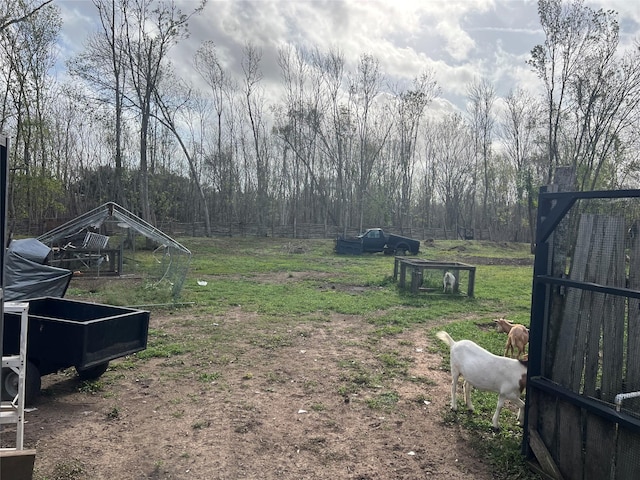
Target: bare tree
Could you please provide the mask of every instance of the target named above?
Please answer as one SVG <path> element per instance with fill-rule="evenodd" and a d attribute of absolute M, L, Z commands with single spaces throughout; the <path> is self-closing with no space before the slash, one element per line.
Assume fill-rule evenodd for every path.
<path fill-rule="evenodd" d="M 309 68 L 302 52 L 289 45 L 279 49 L 278 62 L 285 87 L 284 104 L 281 111 L 276 120 L 277 131 L 284 144 L 282 159 L 281 189 L 285 198 L 289 198 L 291 213 L 290 217 L 293 223 L 294 238 L 297 232 L 301 202 L 301 193 L 304 189 L 303 182 L 308 175 L 312 177 L 316 174 L 312 169 L 307 147 L 305 131 L 306 109 L 305 100 L 306 76 Z M 292 158 L 289 163 L 287 154 L 292 151 Z"/>
<path fill-rule="evenodd" d="M 532 253 L 534 249 L 535 227 L 535 201 L 537 194 L 537 186 L 542 180 L 540 173 L 536 167 L 537 153 L 536 142 L 539 130 L 538 120 L 540 107 L 524 89 L 519 88 L 509 92 L 505 100 L 506 107 L 501 123 L 501 129 L 506 155 L 513 166 L 515 177 L 516 201 L 516 209 L 514 217 L 514 223 L 519 226 L 524 216 L 523 211 L 525 211 L 529 227 L 529 235 Z M 512 241 L 522 241 L 517 236 Z"/>
<path fill-rule="evenodd" d="M 559 164 L 572 166 L 578 174 L 577 181 L 579 189 L 609 188 L 610 174 L 601 179 L 602 173 L 610 169 L 615 170 L 620 155 L 619 142 L 633 123 L 639 100 L 638 92 L 639 64 L 637 50 L 622 56 L 618 54 L 619 38 L 619 28 L 616 11 L 592 10 L 582 0 L 574 0 L 571 4 L 558 0 L 539 0 L 539 12 L 545 35 L 545 44 L 534 47 L 530 63 L 543 82 L 547 91 L 548 182 L 552 177 L 553 168 Z"/>
<path fill-rule="evenodd" d="M 602 16 L 606 14 L 602 11 L 594 12 L 584 5 L 583 0 L 573 0 L 569 2 L 562 0 L 538 0 L 538 11 L 541 25 L 545 34 L 545 44 L 534 46 L 529 63 L 543 83 L 546 95 L 547 133 L 547 182 L 551 182 L 555 167 L 564 163 L 560 156 L 560 139 L 562 122 L 571 108 L 569 91 L 570 81 L 583 70 L 584 62 L 593 48 L 598 48 Z"/>
<path fill-rule="evenodd" d="M 355 118 L 359 145 L 356 169 L 358 176 L 356 180 L 356 198 L 358 209 L 358 222 L 359 230 L 363 230 L 365 206 L 365 200 L 375 164 L 379 161 L 382 148 L 393 126 L 388 117 L 382 120 L 382 116 L 376 117 L 374 108 L 376 99 L 380 92 L 381 84 L 383 79 L 378 60 L 371 55 L 364 54 L 360 58 L 356 74 L 349 85 L 350 99 Z"/>
<path fill-rule="evenodd" d="M 619 60 L 617 55 L 618 37 L 617 23 L 609 23 L 609 29 L 604 29 L 599 48 L 591 51 L 585 63 L 585 69 L 570 82 L 572 94 L 575 99 L 574 119 L 570 124 L 574 129 L 571 153 L 572 164 L 578 173 L 578 189 L 614 188 L 616 181 L 616 175 L 607 172 L 616 172 L 622 159 L 619 146 L 622 138 L 629 137 L 625 134 L 636 124 L 640 105 L 640 55 L 637 49 L 630 51 Z"/>
<path fill-rule="evenodd" d="M 280 50 L 279 63 L 285 85 L 284 104 L 278 118 L 277 130 L 284 143 L 285 148 L 283 153 L 292 153 L 292 162 L 289 168 L 292 185 L 292 214 L 295 233 L 298 220 L 338 223 L 335 212 L 335 206 L 331 206 L 332 197 L 331 190 L 335 190 L 335 184 L 330 180 L 334 166 L 332 156 L 334 151 L 327 137 L 326 112 L 330 108 L 323 94 L 326 72 L 322 66 L 323 56 L 316 51 L 312 54 L 294 48 L 284 48 Z M 317 202 L 313 202 L 313 197 L 317 197 Z"/>
<path fill-rule="evenodd" d="M 437 155 L 437 139 L 435 122 L 431 119 L 426 119 L 423 139 L 424 153 L 424 162 L 422 170 L 422 180 L 420 183 L 421 192 L 420 213 L 423 220 L 423 229 L 431 228 L 435 218 L 432 207 L 435 203 L 436 191 L 435 183 L 437 175 L 436 169 L 437 165 L 436 159 Z"/>
<path fill-rule="evenodd" d="M 401 176 L 398 215 L 398 224 L 401 230 L 407 226 L 411 227 L 411 220 L 412 194 L 414 182 L 414 173 L 416 150 L 418 142 L 418 135 L 425 110 L 439 92 L 438 84 L 432 71 L 426 71 L 413 80 L 412 88 L 398 94 L 396 130 L 398 145 L 398 171 Z"/>
<path fill-rule="evenodd" d="M 202 0 L 197 8 L 190 14 L 185 14 L 172 3 L 156 2 L 152 0 L 133 0 L 130 10 L 123 10 L 127 20 L 125 26 L 125 50 L 127 57 L 130 84 L 133 90 L 131 100 L 140 114 L 139 152 L 140 156 L 140 199 L 142 218 L 149 222 L 151 218 L 149 199 L 148 136 L 154 109 L 153 104 L 157 94 L 157 88 L 162 78 L 168 53 L 173 45 L 188 34 L 188 22 L 191 16 L 201 11 L 207 0 Z"/>
<path fill-rule="evenodd" d="M 492 140 L 494 121 L 492 109 L 496 99 L 495 89 L 491 83 L 485 79 L 473 81 L 468 87 L 467 94 L 469 100 L 468 111 L 470 117 L 471 129 L 474 139 L 474 155 L 475 163 L 473 179 L 473 194 L 470 217 L 475 230 L 477 219 L 475 213 L 475 206 L 478 184 L 478 171 L 482 171 L 482 192 L 481 197 L 482 209 L 479 223 L 484 226 L 490 225 L 489 219 L 495 217 L 488 211 L 490 194 L 494 181 L 491 162 L 492 148 Z"/>
<path fill-rule="evenodd" d="M 100 30 L 90 37 L 84 51 L 68 61 L 67 66 L 70 73 L 86 82 L 95 92 L 96 100 L 101 103 L 113 106 L 113 148 L 114 174 L 109 183 L 111 187 L 111 198 L 126 206 L 126 198 L 123 192 L 122 184 L 123 170 L 123 130 L 125 81 L 126 67 L 124 45 L 126 18 L 126 13 L 129 4 L 129 0 L 93 0 L 100 19 Z"/>
<path fill-rule="evenodd" d="M 286 46 L 279 49 L 278 61 L 285 88 L 284 103 L 276 121 L 278 135 L 284 142 L 281 182 L 283 187 L 287 186 L 288 194 L 291 205 L 291 219 L 293 223 L 294 238 L 297 234 L 297 226 L 300 219 L 302 200 L 301 195 L 304 190 L 314 189 L 314 185 L 307 185 L 305 179 L 310 178 L 316 183 L 314 167 L 316 138 L 318 134 L 317 109 L 311 109 L 311 102 L 307 102 L 308 90 L 310 91 L 308 75 L 310 68 L 303 52 L 290 46 Z M 288 152 L 292 152 L 292 160 L 288 162 Z"/>
<path fill-rule="evenodd" d="M 234 198 L 238 189 L 237 180 L 237 169 L 234 163 L 231 133 L 235 117 L 234 110 L 234 96 L 238 88 L 235 82 L 222 66 L 215 44 L 210 41 L 205 41 L 194 55 L 195 68 L 210 88 L 210 96 L 215 114 L 214 154 L 209 157 L 208 165 L 213 175 L 213 183 L 218 192 L 217 200 L 214 204 L 214 209 L 220 210 L 223 221 L 229 221 L 234 217 L 235 205 Z"/>
<path fill-rule="evenodd" d="M 230 218 L 233 207 L 233 183 L 228 175 L 232 170 L 231 165 L 225 164 L 231 160 L 231 156 L 224 153 L 223 146 L 223 118 L 231 106 L 228 100 L 233 87 L 233 83 L 223 68 L 219 59 L 215 44 L 211 41 L 205 41 L 194 55 L 194 67 L 210 88 L 211 100 L 216 116 L 214 141 L 215 145 L 213 154 L 209 162 L 214 175 L 214 182 L 220 193 L 219 206 L 224 212 L 225 217 Z"/>
<path fill-rule="evenodd" d="M 453 238 L 456 238 L 458 226 L 467 224 L 468 218 L 465 218 L 465 204 L 470 201 L 474 158 L 473 151 L 473 139 L 468 127 L 459 114 L 453 114 L 448 116 L 434 126 L 434 134 L 432 138 L 431 153 L 433 157 L 435 178 L 434 184 L 444 206 L 444 222 L 445 228 L 453 231 Z"/>
<path fill-rule="evenodd" d="M 266 227 L 270 209 L 268 198 L 268 191 L 270 179 L 269 162 L 269 150 L 267 144 L 266 126 L 263 118 L 264 100 L 261 87 L 262 73 L 259 66 L 262 56 L 261 50 L 251 44 L 245 45 L 242 67 L 244 74 L 244 90 L 246 114 L 249 124 L 252 149 L 255 160 L 256 186 L 256 205 L 258 214 L 259 234 L 262 235 L 266 234 Z"/>
<path fill-rule="evenodd" d="M 317 54 L 315 60 L 315 66 L 322 72 L 325 113 L 320 133 L 320 142 L 323 153 L 327 158 L 334 179 L 335 215 L 335 223 L 343 227 L 343 234 L 350 223 L 350 208 L 353 191 L 353 186 L 355 179 L 351 176 L 352 168 L 350 167 L 354 153 L 354 145 L 356 141 L 356 133 L 354 116 L 349 104 L 345 99 L 343 89 L 345 80 L 345 59 L 343 53 L 338 50 L 330 50 L 326 55 Z"/>
<path fill-rule="evenodd" d="M 189 113 L 192 109 L 190 105 L 192 98 L 192 90 L 185 85 L 181 85 L 180 81 L 172 75 L 166 75 L 163 89 L 161 93 L 157 87 L 155 91 L 155 102 L 160 113 L 160 121 L 175 137 L 188 163 L 191 177 L 196 187 L 203 210 L 203 214 L 205 225 L 205 232 L 207 236 L 211 236 L 211 223 L 208 205 L 203 187 L 200 179 L 199 170 L 196 165 L 196 156 L 202 157 L 202 150 L 201 145 L 194 130 L 189 118 Z M 192 148 L 190 148 L 179 127 L 179 123 L 187 123 L 190 127 Z"/>
<path fill-rule="evenodd" d="M 121 0 L 122 9 L 117 9 L 116 0 L 111 0 L 110 6 L 107 0 L 94 0 L 94 4 L 98 9 L 100 17 L 103 37 L 107 44 L 110 55 L 110 75 L 113 80 L 114 121 L 114 136 L 115 150 L 114 161 L 115 165 L 114 188 L 114 197 L 116 201 L 127 206 L 122 193 L 123 159 L 122 135 L 123 125 L 123 102 L 125 83 L 125 71 L 123 45 L 123 37 L 125 21 L 122 14 L 127 8 L 127 0 Z"/>

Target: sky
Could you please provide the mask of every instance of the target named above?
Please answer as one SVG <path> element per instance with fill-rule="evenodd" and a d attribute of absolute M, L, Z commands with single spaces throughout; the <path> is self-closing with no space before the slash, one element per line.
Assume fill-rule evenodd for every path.
<path fill-rule="evenodd" d="M 280 73 L 277 61 L 278 46 L 288 44 L 320 49 L 323 53 L 335 48 L 343 52 L 349 69 L 354 69 L 361 54 L 370 54 L 379 60 L 382 72 L 395 84 L 407 84 L 426 69 L 433 71 L 441 89 L 441 96 L 431 107 L 440 110 L 464 110 L 466 92 L 469 84 L 479 79 L 488 79 L 494 86 L 498 97 L 505 97 L 512 88 L 521 87 L 533 92 L 540 91 L 540 82 L 526 63 L 534 46 L 543 43 L 544 37 L 538 17 L 536 0 L 209 0 L 204 10 L 189 22 L 190 37 L 172 50 L 172 60 L 177 70 L 197 82 L 198 77 L 193 68 L 193 55 L 204 41 L 213 41 L 225 68 L 233 72 L 241 72 L 242 49 L 248 41 L 263 50 L 261 65 L 266 88 L 280 83 Z M 59 45 L 59 65 L 63 65 L 65 59 L 81 51 L 88 35 L 99 28 L 92 0 L 54 0 L 62 14 L 63 24 Z M 595 9 L 612 9 L 618 12 L 621 29 L 621 50 L 631 49 L 640 39 L 640 0 L 586 0 L 585 5 Z M 195 0 L 174 0 L 185 13 L 191 12 L 199 2 Z"/>

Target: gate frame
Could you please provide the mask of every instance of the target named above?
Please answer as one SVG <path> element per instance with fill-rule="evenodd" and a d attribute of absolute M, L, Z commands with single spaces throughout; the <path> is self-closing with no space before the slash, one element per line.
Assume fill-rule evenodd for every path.
<path fill-rule="evenodd" d="M 531 435 L 529 428 L 530 393 L 536 390 L 555 397 L 587 411 L 627 429 L 634 434 L 640 434 L 640 418 L 616 410 L 596 400 L 578 394 L 552 381 L 543 375 L 544 361 L 547 347 L 545 342 L 551 309 L 551 298 L 550 292 L 552 287 L 569 287 L 589 291 L 640 299 L 640 291 L 626 288 L 611 287 L 552 276 L 553 244 L 553 233 L 577 200 L 603 199 L 640 198 L 640 189 L 606 191 L 558 192 L 549 187 L 541 187 L 539 194 L 532 292 L 529 357 L 527 380 L 527 396 L 522 447 L 523 454 L 528 458 L 533 458 Z"/>

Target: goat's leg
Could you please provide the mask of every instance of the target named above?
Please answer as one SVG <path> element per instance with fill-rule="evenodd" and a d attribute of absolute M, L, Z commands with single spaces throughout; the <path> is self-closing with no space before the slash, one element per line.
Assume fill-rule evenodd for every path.
<path fill-rule="evenodd" d="M 505 357 L 510 356 L 513 354 L 513 347 L 509 339 L 508 338 L 506 345 L 504 355 Z M 508 352 L 511 352 L 511 355 L 508 355 Z"/>
<path fill-rule="evenodd" d="M 457 402 L 456 393 L 459 375 L 459 373 L 454 371 L 452 368 L 452 376 L 451 397 L 451 409 L 454 411 L 458 410 L 457 409 Z"/>
<path fill-rule="evenodd" d="M 518 408 L 518 421 L 520 426 L 524 426 L 524 411 L 525 403 L 519 398 L 515 400 L 514 401 L 514 402 Z"/>
<path fill-rule="evenodd" d="M 472 404 L 471 396 L 472 386 L 470 383 L 465 380 L 463 384 L 464 396 L 467 408 L 470 411 L 474 411 L 474 408 Z"/>
<path fill-rule="evenodd" d="M 493 428 L 497 430 L 499 429 L 499 422 L 498 422 L 501 409 L 503 408 L 505 401 L 505 397 L 499 394 L 498 398 L 497 407 L 492 419 Z"/>

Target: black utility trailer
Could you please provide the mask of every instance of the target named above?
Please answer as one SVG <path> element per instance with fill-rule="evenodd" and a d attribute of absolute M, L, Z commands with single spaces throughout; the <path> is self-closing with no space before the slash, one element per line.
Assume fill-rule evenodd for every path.
<path fill-rule="evenodd" d="M 39 394 L 41 382 L 40 377 L 74 366 L 81 379 L 98 379 L 107 369 L 110 361 L 146 349 L 149 323 L 149 312 L 141 310 L 52 297 L 43 297 L 28 300 L 29 307 L 28 315 L 27 357 L 25 402 L 29 405 Z M 19 353 L 20 326 L 20 314 L 4 312 L 3 355 L 15 355 Z M 2 372 L 1 394 L 3 399 L 14 399 L 18 386 L 18 374 L 6 367 Z"/>

